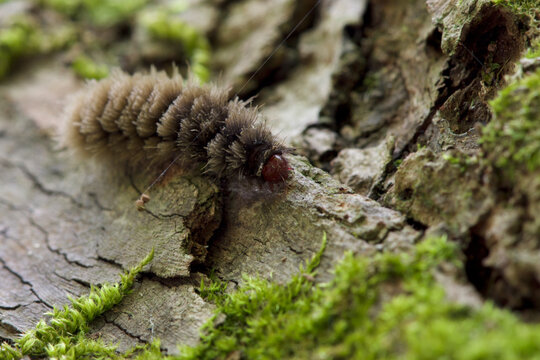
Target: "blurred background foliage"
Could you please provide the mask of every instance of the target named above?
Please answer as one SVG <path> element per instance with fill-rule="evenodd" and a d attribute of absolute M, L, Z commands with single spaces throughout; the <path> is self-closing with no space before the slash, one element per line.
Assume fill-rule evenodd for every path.
<path fill-rule="evenodd" d="M 182 68 L 185 75 L 190 68 L 190 72 L 198 81 L 205 82 L 209 79 L 210 44 L 205 34 L 179 17 L 190 5 L 182 0 L 155 2 L 144 0 L 8 0 L 0 1 L 0 80 L 17 71 L 17 64 L 43 55 L 61 51 L 62 55 L 61 59 L 71 65 L 76 74 L 83 78 L 99 79 L 107 76 L 111 68 L 120 67 L 129 72 L 147 68 L 150 64 L 159 67 L 169 67 L 174 63 Z"/>

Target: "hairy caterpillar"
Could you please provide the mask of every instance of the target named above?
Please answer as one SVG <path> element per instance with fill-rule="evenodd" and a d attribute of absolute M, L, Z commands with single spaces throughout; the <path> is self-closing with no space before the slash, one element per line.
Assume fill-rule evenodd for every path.
<path fill-rule="evenodd" d="M 127 161 L 137 164 L 148 162 L 156 164 L 165 164 L 179 159 L 202 164 L 204 173 L 218 180 L 227 180 L 235 176 L 243 176 L 257 178 L 271 184 L 281 183 L 289 178 L 289 165 L 283 154 L 290 151 L 276 140 L 270 131 L 261 123 L 257 121 L 258 109 L 238 99 L 228 100 L 228 91 L 209 85 L 200 86 L 184 81 L 176 71 L 170 77 L 166 73 L 153 70 L 148 74 L 136 74 L 132 76 L 120 71 L 113 73 L 109 78 L 89 84 L 85 93 L 74 101 L 68 115 L 63 134 L 63 143 L 82 155 L 111 156 L 116 160 Z"/>

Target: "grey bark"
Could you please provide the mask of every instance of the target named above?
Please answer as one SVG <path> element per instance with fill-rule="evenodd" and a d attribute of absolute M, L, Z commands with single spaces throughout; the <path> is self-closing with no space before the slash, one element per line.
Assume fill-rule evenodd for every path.
<path fill-rule="evenodd" d="M 54 61 L 34 64 L 34 70 L 18 76 L 2 89 L 1 143 L 0 175 L 2 179 L 0 261 L 7 280 L 1 283 L 1 337 L 9 339 L 30 328 L 53 306 L 67 304 L 66 293 L 75 296 L 88 293 L 88 285 L 116 281 L 119 272 L 137 263 L 154 247 L 157 255 L 133 293 L 120 305 L 95 324 L 96 329 L 104 338 L 121 344 L 121 349 L 159 337 L 165 350 L 174 352 L 177 344 L 192 344 L 197 341 L 199 328 L 212 314 L 213 305 L 205 303 L 195 291 L 202 277 L 190 267 L 202 263 L 206 269 L 214 268 L 219 276 L 232 284 L 241 282 L 242 273 L 270 275 L 277 281 L 285 281 L 319 249 L 324 231 L 330 242 L 323 260 L 323 274 L 348 250 L 370 253 L 389 237 L 408 246 L 420 235 L 406 225 L 403 216 L 351 191 L 297 155 L 289 157 L 294 171 L 286 189 L 273 190 L 240 180 L 228 186 L 227 193 L 201 175 L 171 173 L 150 192 L 152 199 L 143 212 L 138 212 L 133 203 L 145 187 L 157 174 L 110 169 L 106 165 L 77 163 L 65 149 L 57 149 L 54 140 L 40 132 L 40 127 L 52 133 L 61 117 L 63 102 L 82 84 L 72 79 L 71 72 Z M 337 24 L 335 18 L 323 22 L 313 33 L 327 27 L 332 30 L 323 40 L 336 42 L 324 56 L 326 67 L 319 59 L 301 71 L 306 75 L 327 83 L 315 97 L 308 100 L 313 121 L 322 106 L 340 50 L 341 30 L 345 20 Z M 243 46 L 256 41 L 262 49 L 246 62 L 256 66 L 282 37 L 280 26 L 294 16 L 294 2 L 284 2 L 290 9 L 282 12 L 275 10 L 281 17 L 265 26 L 276 35 L 253 36 Z M 217 50 L 217 59 L 228 57 L 224 53 L 237 51 L 224 40 L 223 50 Z M 305 103 L 299 102 L 289 110 L 307 113 Z M 223 27 L 227 28 L 235 18 L 234 12 L 244 10 L 233 8 Z M 359 22 L 363 6 L 355 5 L 355 17 Z M 293 122 L 299 134 L 306 124 Z M 333 6 L 326 4 L 322 11 L 330 10 Z M 231 68 L 231 77 L 236 78 L 235 68 Z M 304 94 L 311 95 L 306 87 Z"/>

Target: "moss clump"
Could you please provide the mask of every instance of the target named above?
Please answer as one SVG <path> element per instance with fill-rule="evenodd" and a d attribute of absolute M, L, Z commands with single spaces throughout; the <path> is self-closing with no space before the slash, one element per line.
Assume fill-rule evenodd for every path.
<path fill-rule="evenodd" d="M 58 26 L 53 28 L 43 27 L 33 18 L 30 16 L 21 15 L 10 20 L 9 24 L 4 27 L 0 27 L 0 78 L 5 77 L 16 60 L 22 57 L 28 57 L 32 55 L 48 53 L 63 48 L 73 41 L 75 37 L 73 29 L 69 26 Z"/>
<path fill-rule="evenodd" d="M 72 67 L 76 74 L 77 74 L 83 78 L 90 79 L 95 79 L 99 80 L 108 76 L 109 71 L 107 66 L 102 64 L 98 64 L 91 59 L 85 56 L 79 56 L 72 62 Z"/>
<path fill-rule="evenodd" d="M 534 359 L 540 351 L 540 326 L 520 323 L 513 315 L 487 304 L 478 310 L 447 302 L 443 289 L 436 285 L 432 272 L 442 262 L 455 260 L 455 249 L 444 237 L 429 238 L 418 244 L 412 254 L 380 254 L 370 259 L 355 257 L 349 252 L 335 270 L 335 277 L 329 284 L 314 285 L 309 279 L 320 255 L 286 285 L 280 285 L 258 278 L 245 277 L 243 285 L 235 292 L 219 297 L 216 316 L 226 316 L 218 325 L 211 321 L 205 326 L 201 342 L 197 347 L 181 347 L 181 355 L 170 358 L 179 359 L 223 359 L 235 355 L 250 359 L 464 359 Z M 145 359 L 155 359 L 163 357 L 157 344 L 140 356 Z"/>
<path fill-rule="evenodd" d="M 62 309 L 54 308 L 52 312 L 45 314 L 51 317 L 48 323 L 42 320 L 31 330 L 24 334 L 13 347 L 3 342 L 0 348 L 0 359 L 19 359 L 24 356 L 74 359 L 93 356 L 98 357 L 115 357 L 115 346 L 104 344 L 100 341 L 91 340 L 85 337 L 90 322 L 117 304 L 130 292 L 135 278 L 152 259 L 154 254 L 153 250 L 140 264 L 121 275 L 121 282 L 113 285 L 106 284 L 98 288 L 92 287 L 89 295 L 83 296 L 76 299 L 70 298 L 71 307 L 66 306 Z"/>
<path fill-rule="evenodd" d="M 165 8 L 158 8 L 147 12 L 141 13 L 140 22 L 142 26 L 155 40 L 167 42 L 174 46 L 180 44 L 190 60 L 190 69 L 192 74 L 201 82 L 205 82 L 209 80 L 210 74 L 210 45 L 206 37 L 199 33 L 197 30 L 180 19 L 175 17 L 174 13 Z"/>
<path fill-rule="evenodd" d="M 525 56 L 526 58 L 533 59 L 540 57 L 540 37 L 538 37 L 532 42 L 531 46 L 528 50 Z"/>
<path fill-rule="evenodd" d="M 208 301 L 213 302 L 221 301 L 225 295 L 225 292 L 227 288 L 227 284 L 222 282 L 212 273 L 210 276 L 210 280 L 208 284 L 205 284 L 204 279 L 201 282 L 199 290 L 199 295 L 203 298 Z"/>
<path fill-rule="evenodd" d="M 131 0 L 127 1 L 123 0 L 38 0 L 37 3 L 43 6 L 53 9 L 78 21 L 86 21 L 96 26 L 105 27 L 110 26 L 125 21 L 146 5 L 147 0 Z"/>
<path fill-rule="evenodd" d="M 495 117 L 483 130 L 481 141 L 486 157 L 510 179 L 514 179 L 518 172 L 528 171 L 532 172 L 540 168 L 540 68 L 536 72 L 512 84 L 500 92 L 497 98 L 490 102 Z"/>
<path fill-rule="evenodd" d="M 235 292 L 225 293 L 223 285 L 219 282 L 201 286 L 201 294 L 218 305 L 214 318 L 204 326 L 199 346 L 180 348 L 180 355 L 166 357 L 161 353 L 159 339 L 144 348 L 139 347 L 121 355 L 111 353 L 115 348 L 83 338 L 84 332 L 77 332 L 81 325 L 73 324 L 61 342 L 47 348 L 49 357 L 65 354 L 67 359 L 82 356 L 97 358 L 128 358 L 138 352 L 137 359 L 225 359 L 233 356 L 251 359 L 480 359 L 538 359 L 540 352 L 540 326 L 521 323 L 511 314 L 487 304 L 478 309 L 447 302 L 443 289 L 436 284 L 433 273 L 442 262 L 457 263 L 455 247 L 443 237 L 430 237 L 419 243 L 411 253 L 382 253 L 368 259 L 348 253 L 335 269 L 333 281 L 323 284 L 313 284 L 313 277 L 325 246 L 325 240 L 320 251 L 289 283 L 282 285 L 256 277 L 244 277 L 244 283 Z M 5 346 L 2 350 L 3 358 L 20 358 L 21 350 Z M 49 333 L 56 334 L 63 326 L 51 322 Z M 57 319 L 68 319 L 63 314 Z"/>
<path fill-rule="evenodd" d="M 430 238 L 419 244 L 413 254 L 381 254 L 371 259 L 356 257 L 349 253 L 335 269 L 335 277 L 330 283 L 316 286 L 305 280 L 304 272 L 298 275 L 288 284 L 283 286 L 256 278 L 246 278 L 244 284 L 234 293 L 225 295 L 217 312 L 226 316 L 225 322 L 215 326 L 211 323 L 207 326 L 200 345 L 194 348 L 183 348 L 179 359 L 207 359 L 224 358 L 236 352 L 250 359 L 398 359 L 431 359 L 444 357 L 450 359 L 487 359 L 534 358 L 540 349 L 540 327 L 522 324 L 510 314 L 487 305 L 477 311 L 447 302 L 442 289 L 435 284 L 431 271 L 441 262 L 454 260 L 454 248 L 443 238 Z M 391 292 L 388 288 L 393 288 L 397 295 L 385 302 L 383 293 Z"/>
<path fill-rule="evenodd" d="M 183 64 L 188 58 L 191 74 L 202 83 L 210 79 L 210 43 L 205 36 L 177 16 L 188 5 L 177 2 L 150 6 L 149 0 L 32 0 L 35 6 L 0 25 L 0 79 L 8 74 L 17 59 L 37 54 L 44 54 L 66 48 L 78 38 L 77 48 L 68 55 L 74 71 L 83 78 L 100 79 L 108 75 L 108 67 L 98 64 L 90 59 L 103 57 L 111 60 L 110 67 L 121 63 L 132 69 L 136 68 L 144 57 L 140 48 L 149 48 L 147 61 L 154 64 L 159 63 L 163 54 L 173 56 L 164 60 Z M 131 36 L 128 42 L 134 42 L 132 54 L 116 46 L 127 34 L 138 33 L 139 28 L 148 35 L 149 43 L 137 44 L 137 36 Z M 89 54 L 89 57 L 79 56 L 73 59 L 73 54 Z M 115 60 L 115 53 L 122 52 L 121 59 Z"/>

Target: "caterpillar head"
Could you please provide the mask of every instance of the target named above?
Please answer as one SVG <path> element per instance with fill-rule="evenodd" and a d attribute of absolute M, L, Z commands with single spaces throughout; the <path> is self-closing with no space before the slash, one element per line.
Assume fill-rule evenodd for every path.
<path fill-rule="evenodd" d="M 261 175 L 265 181 L 271 184 L 280 183 L 288 180 L 290 168 L 288 162 L 280 152 L 271 156 L 266 162 L 263 166 Z"/>

